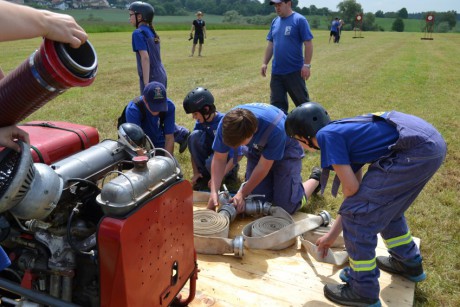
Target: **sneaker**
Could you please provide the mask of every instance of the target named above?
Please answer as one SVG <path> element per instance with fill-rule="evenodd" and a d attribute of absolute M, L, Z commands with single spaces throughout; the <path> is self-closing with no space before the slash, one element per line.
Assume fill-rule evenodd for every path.
<path fill-rule="evenodd" d="M 311 173 L 309 177 L 309 179 L 313 179 L 318 181 L 319 183 L 322 172 L 321 168 L 320 168 L 316 166 L 314 168 L 313 166 Z M 315 189 L 313 192 L 313 194 L 317 194 L 321 189 L 321 184 L 319 184 Z"/>
<path fill-rule="evenodd" d="M 179 153 L 182 153 L 187 149 L 188 145 L 188 139 L 191 133 L 189 132 L 180 143 L 179 141 L 178 144 L 180 145 L 179 148 Z"/>
<path fill-rule="evenodd" d="M 324 293 L 325 297 L 331 301 L 341 305 L 350 306 L 363 306 L 380 307 L 381 303 L 379 299 L 373 299 L 360 296 L 354 293 L 353 292 L 349 284 L 334 285 L 330 284 L 326 284 L 324 287 Z"/>
<path fill-rule="evenodd" d="M 377 257 L 376 261 L 378 268 L 384 271 L 401 275 L 411 281 L 416 282 L 420 282 L 426 279 L 426 273 L 424 272 L 422 264 L 420 258 L 420 262 L 412 266 L 410 266 L 396 259 L 390 255 L 391 256 L 385 257 L 387 256 L 381 256 Z"/>
<path fill-rule="evenodd" d="M 350 267 L 346 267 L 342 269 L 339 274 L 339 277 L 343 282 L 348 283 L 350 278 L 350 272 L 351 268 Z"/>

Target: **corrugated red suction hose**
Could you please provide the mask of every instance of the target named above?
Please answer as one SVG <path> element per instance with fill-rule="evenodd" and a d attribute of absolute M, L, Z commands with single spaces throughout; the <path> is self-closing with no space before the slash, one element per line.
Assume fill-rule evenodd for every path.
<path fill-rule="evenodd" d="M 66 44 L 44 39 L 39 49 L 34 53 L 12 72 L 7 75 L 4 79 L 0 80 L 0 127 L 16 124 L 40 108 L 49 101 L 67 90 L 68 88 L 77 86 L 82 87 L 90 85 L 93 82 L 97 72 L 97 56 L 95 50 L 89 41 L 75 49 Z"/>

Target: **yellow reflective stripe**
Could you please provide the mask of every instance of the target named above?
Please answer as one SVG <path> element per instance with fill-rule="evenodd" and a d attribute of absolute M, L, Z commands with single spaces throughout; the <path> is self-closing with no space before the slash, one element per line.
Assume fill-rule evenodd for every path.
<path fill-rule="evenodd" d="M 389 239 L 383 241 L 388 249 L 394 248 L 399 246 L 411 243 L 413 239 L 412 238 L 410 231 L 405 234 L 404 235 Z"/>
<path fill-rule="evenodd" d="M 350 258 L 349 259 L 350 266 L 355 272 L 364 271 L 371 271 L 375 269 L 376 267 L 376 258 L 374 258 L 370 260 L 354 260 Z"/>
<path fill-rule="evenodd" d="M 307 203 L 307 198 L 304 194 L 301 201 L 301 204 L 300 209 L 303 209 Z"/>

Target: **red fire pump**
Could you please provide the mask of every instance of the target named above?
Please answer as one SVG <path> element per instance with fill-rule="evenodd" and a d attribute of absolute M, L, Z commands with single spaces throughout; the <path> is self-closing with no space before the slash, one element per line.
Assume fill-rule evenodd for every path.
<path fill-rule="evenodd" d="M 33 123 L 23 127 L 31 135 L 31 146 L 20 142 L 21 152 L 0 148 L 0 243 L 7 256 L 0 260 L 10 264 L 0 272 L 0 300 L 2 306 L 169 306 L 174 305 L 185 306 L 194 298 L 198 271 L 193 234 L 193 201 L 191 184 L 184 179 L 179 165 L 174 157 L 159 149 L 155 149 L 140 127 L 134 125 L 134 136 L 120 127 L 118 140 L 106 140 L 98 142 L 100 136 L 93 134 L 87 142 L 80 137 L 92 130 L 79 127 L 80 133 L 72 133 L 73 124 L 65 125 L 65 129 L 46 129 L 63 122 L 42 124 Z M 17 123 L 46 102 L 76 83 L 86 86 L 95 75 L 96 57 L 91 45 L 85 46 L 81 52 L 45 41 L 40 51 L 35 53 L 19 69 L 0 82 L 0 126 Z M 10 91 L 16 82 L 31 87 L 27 90 Z M 189 297 L 182 299 L 180 293 L 189 280 Z M 44 53 L 43 46 L 47 49 L 57 49 L 53 56 L 36 56 Z M 19 82 L 23 75 L 27 82 Z M 38 145 L 35 140 L 44 141 Z"/>

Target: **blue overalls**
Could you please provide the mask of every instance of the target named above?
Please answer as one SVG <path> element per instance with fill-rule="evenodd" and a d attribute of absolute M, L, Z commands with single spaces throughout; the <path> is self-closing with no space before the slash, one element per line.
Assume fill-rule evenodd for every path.
<path fill-rule="evenodd" d="M 304 151 L 296 140 L 288 137 L 286 141 L 283 159 L 274 161 L 272 167 L 267 175 L 256 187 L 251 194 L 258 194 L 265 195 L 264 200 L 272 203 L 277 206 L 281 207 L 291 214 L 295 213 L 301 206 L 303 201 L 307 201 L 302 183 L 301 170 L 302 165 L 301 160 L 304 156 Z M 247 157 L 246 179 L 247 181 L 258 163 L 269 136 L 272 131 L 283 117 L 284 113 L 280 111 L 278 116 L 275 121 L 265 131 L 259 141 L 248 148 Z"/>
<path fill-rule="evenodd" d="M 160 43 L 155 43 L 155 36 L 149 36 L 145 31 L 144 26 L 142 26 L 137 29 L 144 35 L 147 45 L 147 51 L 149 55 L 150 63 L 150 70 L 149 82 L 156 81 L 162 83 L 167 89 L 167 75 L 164 67 L 161 60 L 160 47 Z M 142 95 L 145 85 L 143 81 L 141 60 L 139 52 L 136 52 L 137 66 L 138 73 L 140 82 L 140 91 Z"/>
<path fill-rule="evenodd" d="M 380 290 L 378 281 L 379 271 L 376 265 L 375 249 L 377 245 L 377 234 L 380 233 L 390 252 L 397 260 L 408 263 L 415 261 L 421 261 L 420 252 L 413 240 L 405 218 L 404 213 L 419 194 L 425 185 L 439 168 L 446 156 L 446 144 L 439 132 L 430 124 L 419 118 L 414 116 L 394 111 L 388 113 L 384 113 L 381 118 L 396 127 L 399 137 L 395 144 L 390 146 L 391 153 L 371 163 L 364 176 L 358 192 L 354 195 L 345 199 L 340 208 L 339 213 L 342 217 L 343 234 L 351 266 L 349 282 L 354 293 L 364 297 L 378 299 Z M 357 122 L 356 118 L 347 120 Z M 371 116 L 366 120 L 372 120 Z"/>

